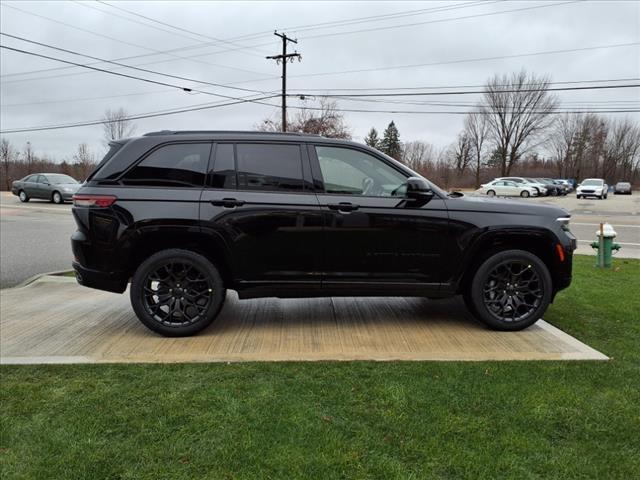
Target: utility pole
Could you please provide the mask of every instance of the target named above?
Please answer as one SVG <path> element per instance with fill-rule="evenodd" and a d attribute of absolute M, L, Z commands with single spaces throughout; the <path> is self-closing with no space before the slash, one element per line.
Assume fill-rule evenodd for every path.
<path fill-rule="evenodd" d="M 282 39 L 282 54 L 280 55 L 268 56 L 265 58 L 275 60 L 278 65 L 282 61 L 282 116 L 281 129 L 283 133 L 287 131 L 286 100 L 286 72 L 287 62 L 292 62 L 296 58 L 301 62 L 301 55 L 296 52 L 287 54 L 287 47 L 288 41 L 297 45 L 297 40 L 287 37 L 286 34 L 282 34 L 275 31 L 274 34 Z"/>

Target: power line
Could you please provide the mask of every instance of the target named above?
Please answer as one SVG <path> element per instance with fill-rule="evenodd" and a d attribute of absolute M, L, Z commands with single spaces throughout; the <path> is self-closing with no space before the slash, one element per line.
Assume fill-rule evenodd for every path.
<path fill-rule="evenodd" d="M 99 62 L 112 64 L 122 67 L 153 74 L 192 82 L 207 85 L 254 93 L 259 93 L 263 94 L 264 92 L 256 90 L 239 87 L 229 86 L 217 83 L 203 81 L 181 76 L 164 73 L 129 65 L 74 51 L 39 42 L 3 32 L 0 32 L 1 35 L 16 39 L 25 42 L 37 45 L 75 55 L 99 61 Z M 86 64 L 83 65 L 86 67 L 93 68 Z M 113 71 L 106 70 L 112 73 Z"/>
<path fill-rule="evenodd" d="M 165 51 L 156 50 L 145 46 L 129 42 L 74 25 L 42 15 L 19 8 L 15 6 L 3 3 L 3 6 L 20 12 L 29 15 L 46 20 L 80 31 L 104 38 L 116 42 L 142 49 L 150 52 L 154 55 L 167 55 L 179 59 L 192 61 L 217 67 L 236 70 L 239 68 L 218 64 L 213 64 L 208 62 L 192 60 L 188 57 L 184 57 L 173 54 L 171 50 Z M 193 45 L 191 46 L 181 47 L 181 49 L 175 49 L 172 51 L 178 51 L 182 49 L 193 48 L 200 48 L 202 45 Z M 239 69 L 243 71 L 256 74 L 263 75 L 263 73 L 249 70 Z M 225 52 L 213 52 L 211 55 L 218 53 L 227 53 Z"/>
<path fill-rule="evenodd" d="M 566 49 L 535 52 L 509 55 L 475 58 L 426 63 L 365 68 L 361 69 L 347 70 L 328 72 L 322 72 L 306 74 L 292 75 L 292 77 L 300 78 L 305 77 L 327 76 L 357 73 L 363 73 L 375 71 L 404 69 L 443 65 L 496 60 L 502 59 L 524 57 L 575 52 L 609 48 L 619 48 L 640 45 L 640 42 L 631 42 L 627 43 L 604 45 Z"/>
<path fill-rule="evenodd" d="M 360 109 L 352 109 L 336 108 L 335 111 L 343 112 L 362 113 L 379 113 L 402 114 L 427 114 L 464 115 L 472 113 L 482 113 L 478 110 L 470 111 L 427 111 L 405 110 L 382 110 Z M 640 112 L 640 109 L 613 109 L 609 110 L 557 110 L 552 112 L 544 111 L 531 113 L 558 114 L 585 113 L 635 113 Z M 290 108 L 305 110 L 323 111 L 322 107 L 291 106 Z"/>
<path fill-rule="evenodd" d="M 433 92 L 386 93 L 354 94 L 321 94 L 313 95 L 314 97 L 329 98 L 345 98 L 368 97 L 395 97 L 418 96 L 431 96 L 454 95 L 484 94 L 487 90 L 474 90 L 472 91 L 455 91 Z M 591 90 L 630 88 L 635 88 L 640 87 L 640 83 L 636 84 L 610 85 L 579 86 L 573 87 L 558 87 L 530 89 L 508 89 L 496 91 L 498 93 L 509 93 L 547 91 L 568 91 Z M 288 94 L 292 97 L 304 97 L 304 94 Z"/>
<path fill-rule="evenodd" d="M 115 120 L 113 121 L 128 120 L 135 120 L 172 115 L 189 112 L 218 108 L 245 103 L 255 103 L 272 107 L 277 107 L 277 105 L 263 102 L 261 101 L 277 97 L 280 95 L 270 95 L 257 98 L 242 98 L 232 102 L 209 104 L 203 104 L 191 107 L 167 111 L 155 112 L 146 113 L 128 116 L 124 119 Z M 25 127 L 10 129 L 0 131 L 0 134 L 22 133 L 29 132 L 74 128 L 110 123 L 110 121 L 100 120 L 96 120 L 66 124 L 50 125 L 43 126 Z"/>
<path fill-rule="evenodd" d="M 206 35 L 158 20 L 126 9 L 118 6 L 116 6 L 102 0 L 96 0 L 100 3 L 107 6 L 127 13 L 134 16 L 145 19 L 152 22 L 172 28 L 179 31 L 188 33 L 217 42 L 228 44 L 232 46 L 237 47 L 241 50 L 252 48 L 242 45 L 241 45 L 229 40 L 220 39 Z M 249 52 L 242 52 L 259 57 L 260 55 Z"/>
<path fill-rule="evenodd" d="M 373 88 L 369 87 L 326 88 L 321 88 L 311 89 L 307 88 L 297 89 L 298 91 L 305 92 L 319 92 L 342 91 L 387 91 L 410 90 L 450 89 L 457 88 L 484 88 L 487 84 L 477 84 L 473 85 L 456 85 L 424 86 L 402 87 L 379 87 Z M 601 79 L 589 80 L 560 81 L 548 82 L 551 85 L 573 84 L 594 83 L 619 82 L 639 81 L 640 78 L 635 77 L 633 78 Z M 509 86 L 511 85 L 496 85 L 500 87 Z"/>
<path fill-rule="evenodd" d="M 543 8 L 547 8 L 559 6 L 576 3 L 585 0 L 573 0 L 551 4 L 547 4 L 528 7 L 506 10 L 495 12 L 490 12 L 465 16 L 433 20 L 388 26 L 383 26 L 365 29 L 331 33 L 320 34 L 308 36 L 301 36 L 300 39 L 305 39 L 305 40 L 328 37 L 329 36 L 333 37 L 374 31 L 377 32 L 384 30 L 424 25 L 426 24 L 441 23 L 457 20 L 461 20 L 516 12 Z"/>

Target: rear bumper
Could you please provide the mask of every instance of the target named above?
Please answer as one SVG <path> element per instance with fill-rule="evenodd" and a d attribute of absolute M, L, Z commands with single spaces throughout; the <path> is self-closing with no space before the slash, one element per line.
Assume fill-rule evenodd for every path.
<path fill-rule="evenodd" d="M 82 267 L 79 263 L 73 261 L 73 266 L 76 276 L 77 282 L 81 285 L 91 288 L 118 293 L 122 293 L 126 290 L 127 284 L 127 279 L 122 277 L 122 275 L 112 272 L 103 272 Z"/>

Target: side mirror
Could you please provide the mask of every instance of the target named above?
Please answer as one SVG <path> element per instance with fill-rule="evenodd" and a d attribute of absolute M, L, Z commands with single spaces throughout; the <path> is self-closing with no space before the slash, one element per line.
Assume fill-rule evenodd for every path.
<path fill-rule="evenodd" d="M 406 198 L 414 202 L 425 204 L 433 198 L 434 194 L 429 184 L 425 179 L 418 177 L 409 177 L 407 180 L 407 185 Z"/>

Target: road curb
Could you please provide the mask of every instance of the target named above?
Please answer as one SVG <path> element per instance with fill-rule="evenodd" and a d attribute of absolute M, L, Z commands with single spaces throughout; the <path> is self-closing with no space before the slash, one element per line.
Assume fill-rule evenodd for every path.
<path fill-rule="evenodd" d="M 26 286 L 45 276 L 61 276 L 64 274 L 74 272 L 70 269 L 68 270 L 62 270 L 43 273 L 34 275 L 14 286 L 3 289 L 1 290 L 6 290 L 25 287 Z"/>

